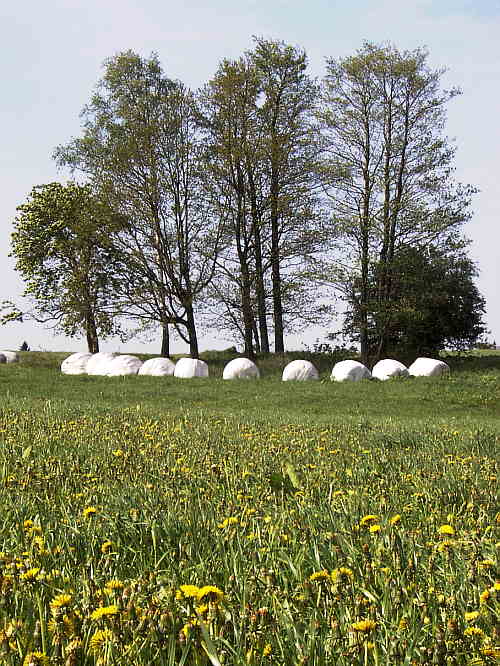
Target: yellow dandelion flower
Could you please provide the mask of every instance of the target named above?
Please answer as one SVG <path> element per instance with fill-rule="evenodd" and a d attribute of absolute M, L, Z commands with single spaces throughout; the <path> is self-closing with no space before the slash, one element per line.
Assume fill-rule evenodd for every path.
<path fill-rule="evenodd" d="M 186 584 L 185 585 L 181 585 L 179 589 L 176 594 L 177 601 L 185 598 L 193 598 L 198 599 L 198 596 L 200 589 L 198 586 Z"/>
<path fill-rule="evenodd" d="M 452 525 L 446 524 L 440 526 L 438 530 L 439 534 L 444 535 L 448 535 L 452 536 L 455 534 L 455 530 Z"/>
<path fill-rule="evenodd" d="M 396 514 L 389 519 L 389 524 L 392 526 L 399 524 L 401 520 L 401 516 L 400 514 Z"/>
<path fill-rule="evenodd" d="M 20 575 L 20 580 L 28 582 L 32 582 L 36 580 L 43 580 L 43 574 L 41 574 L 40 568 L 30 568 L 25 572 Z"/>
<path fill-rule="evenodd" d="M 93 621 L 97 621 L 103 618 L 115 616 L 119 613 L 119 609 L 115 604 L 105 607 L 100 607 L 93 611 L 90 616 Z"/>
<path fill-rule="evenodd" d="M 360 521 L 360 526 L 364 526 L 371 523 L 374 523 L 379 520 L 379 516 L 371 514 L 368 514 L 363 517 Z"/>
<path fill-rule="evenodd" d="M 218 524 L 219 529 L 224 529 L 232 525 L 237 525 L 239 522 L 238 518 L 234 517 L 229 517 L 225 519 L 224 519 L 222 523 Z"/>
<path fill-rule="evenodd" d="M 468 622 L 472 622 L 478 619 L 480 615 L 480 611 L 474 611 L 472 612 L 466 612 L 464 616 L 465 620 Z"/>
<path fill-rule="evenodd" d="M 49 657 L 44 653 L 39 651 L 35 651 L 30 653 L 26 655 L 23 662 L 23 666 L 49 666 L 50 662 Z"/>
<path fill-rule="evenodd" d="M 354 574 L 350 568 L 346 567 L 341 567 L 333 570 L 331 574 L 332 581 L 335 583 L 347 582 L 353 579 Z"/>
<path fill-rule="evenodd" d="M 406 630 L 408 627 L 408 622 L 406 618 L 401 618 L 398 625 L 399 629 L 402 631 Z"/>
<path fill-rule="evenodd" d="M 500 658 L 500 646 L 498 647 L 486 647 L 481 649 L 481 653 L 485 656 L 489 656 L 493 657 Z"/>
<path fill-rule="evenodd" d="M 378 524 L 374 524 L 370 526 L 369 531 L 370 533 L 375 534 L 381 531 L 381 526 Z"/>
<path fill-rule="evenodd" d="M 330 575 L 327 570 L 323 570 L 312 573 L 309 577 L 310 582 L 314 582 L 329 581 L 330 579 Z"/>
<path fill-rule="evenodd" d="M 210 585 L 206 585 L 199 589 L 198 594 L 198 600 L 200 601 L 204 600 L 213 602 L 218 603 L 222 601 L 224 597 L 223 591 L 216 587 Z"/>
<path fill-rule="evenodd" d="M 96 514 L 97 514 L 97 508 L 93 506 L 89 506 L 84 509 L 82 513 L 85 518 L 90 518 Z"/>
<path fill-rule="evenodd" d="M 495 561 L 491 559 L 486 559 L 478 562 L 478 566 L 482 568 L 490 568 L 495 567 Z"/>
<path fill-rule="evenodd" d="M 361 620 L 356 622 L 351 625 L 352 630 L 362 633 L 368 633 L 375 629 L 377 623 L 372 620 L 367 619 L 365 620 Z"/>
<path fill-rule="evenodd" d="M 198 614 L 202 615 L 206 614 L 209 610 L 209 605 L 207 604 L 202 604 L 197 606 L 196 605 L 195 609 Z"/>
<path fill-rule="evenodd" d="M 491 595 L 490 591 L 487 587 L 480 595 L 480 603 L 482 604 L 486 603 L 489 599 Z"/>
<path fill-rule="evenodd" d="M 477 638 L 481 638 L 484 637 L 484 633 L 482 629 L 472 626 L 474 627 L 468 627 L 464 632 L 464 636 L 468 636 Z"/>
<path fill-rule="evenodd" d="M 113 579 L 105 583 L 104 590 L 108 594 L 113 592 L 116 591 L 124 589 L 124 583 L 121 581 L 117 579 Z"/>
<path fill-rule="evenodd" d="M 101 546 L 101 553 L 106 554 L 110 553 L 113 549 L 114 545 L 112 541 L 108 540 L 106 540 Z"/>
<path fill-rule="evenodd" d="M 72 600 L 72 595 L 63 593 L 55 596 L 49 604 L 52 614 L 57 614 L 62 609 L 66 608 L 71 604 Z"/>
<path fill-rule="evenodd" d="M 262 654 L 265 657 L 270 656 L 272 651 L 272 647 L 269 643 L 264 646 Z"/>
<path fill-rule="evenodd" d="M 106 645 L 112 642 L 114 638 L 114 635 L 112 631 L 108 629 L 98 630 L 94 633 L 90 639 L 90 650 L 96 655 L 100 653 Z"/>

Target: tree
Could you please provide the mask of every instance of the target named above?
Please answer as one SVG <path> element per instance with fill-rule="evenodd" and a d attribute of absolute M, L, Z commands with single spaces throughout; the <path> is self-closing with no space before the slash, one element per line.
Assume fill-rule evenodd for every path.
<path fill-rule="evenodd" d="M 380 307 L 377 297 L 377 273 L 379 266 L 375 267 L 370 279 L 372 302 L 369 330 L 369 339 L 377 340 L 383 328 L 388 350 L 397 354 L 410 355 L 431 353 L 446 347 L 457 350 L 472 348 L 487 331 L 483 319 L 485 311 L 485 301 L 474 282 L 478 272 L 474 263 L 465 252 L 466 242 L 450 238 L 440 247 L 430 246 L 421 248 L 401 246 L 395 255 L 392 268 L 393 296 L 389 305 L 390 313 Z M 351 308 L 347 316 L 347 325 L 352 334 L 358 327 L 356 308 Z"/>
<path fill-rule="evenodd" d="M 106 61 L 104 74 L 90 103 L 83 111 L 84 125 L 83 137 L 56 151 L 58 162 L 86 173 L 100 193 L 129 221 L 114 240 L 127 259 L 128 279 L 122 294 L 122 313 L 146 323 L 158 322 L 163 330 L 163 354 L 168 355 L 168 327 L 173 324 L 184 341 L 189 342 L 191 357 L 198 357 L 198 343 L 195 316 L 195 305 L 212 278 L 219 241 L 218 223 L 207 208 L 201 180 L 202 169 L 194 97 L 181 82 L 166 78 L 156 54 L 147 59 L 128 51 Z"/>
<path fill-rule="evenodd" d="M 124 269 L 121 257 L 109 243 L 109 233 L 119 228 L 120 221 L 108 208 L 93 195 L 91 187 L 70 182 L 65 185 L 56 182 L 34 187 L 26 202 L 18 207 L 19 214 L 14 223 L 11 256 L 16 257 L 16 268 L 26 285 L 24 295 L 33 301 L 33 311 L 24 313 L 12 307 L 2 322 L 30 317 L 40 322 L 51 323 L 64 334 L 73 337 L 84 331 L 90 353 L 99 351 L 99 338 L 121 333 L 115 317 L 115 299 L 119 278 Z"/>
<path fill-rule="evenodd" d="M 354 308 L 362 359 L 367 362 L 369 356 L 379 357 L 385 353 L 392 324 L 390 315 L 386 317 L 373 336 L 370 327 L 374 308 L 389 315 L 396 293 L 397 257 L 402 248 L 436 246 L 452 232 L 459 229 L 469 218 L 470 197 L 474 189 L 454 183 L 452 163 L 455 149 L 443 134 L 446 104 L 460 92 L 456 89 L 441 91 L 440 80 L 444 70 L 432 70 L 427 63 L 428 53 L 422 49 L 400 52 L 393 46 L 382 46 L 366 43 L 354 56 L 337 60 L 328 59 L 323 91 L 323 104 L 319 116 L 323 129 L 325 159 L 322 169 L 325 188 L 331 201 L 335 227 L 342 240 L 342 251 L 330 274 L 332 282 Z"/>

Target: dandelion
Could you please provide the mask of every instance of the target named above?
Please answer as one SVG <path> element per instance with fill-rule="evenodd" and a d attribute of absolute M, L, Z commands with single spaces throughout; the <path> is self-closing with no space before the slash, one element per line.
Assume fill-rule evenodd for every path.
<path fill-rule="evenodd" d="M 481 604 L 485 604 L 490 598 L 491 594 L 489 589 L 487 587 L 480 595 L 480 602 Z"/>
<path fill-rule="evenodd" d="M 112 541 L 108 540 L 106 540 L 101 546 L 101 553 L 106 554 L 110 553 L 113 549 L 114 545 Z"/>
<path fill-rule="evenodd" d="M 442 535 L 446 535 L 453 536 L 455 533 L 455 529 L 449 524 L 445 524 L 441 526 L 440 525 L 438 532 Z"/>
<path fill-rule="evenodd" d="M 379 516 L 371 514 L 367 515 L 365 515 L 360 521 L 360 526 L 364 526 L 370 524 L 370 523 L 374 523 L 379 520 Z"/>
<path fill-rule="evenodd" d="M 327 570 L 323 570 L 312 573 L 309 577 L 310 582 L 314 582 L 329 581 L 330 579 L 330 575 Z"/>
<path fill-rule="evenodd" d="M 214 586 L 208 585 L 199 589 L 198 594 L 198 601 L 206 600 L 214 603 L 218 603 L 222 601 L 224 597 L 224 593 L 218 588 Z"/>
<path fill-rule="evenodd" d="M 224 529 L 232 525 L 236 525 L 240 522 L 239 521 L 237 517 L 229 517 L 225 519 L 224 519 L 222 523 L 218 524 L 219 529 Z"/>
<path fill-rule="evenodd" d="M 353 573 L 351 569 L 346 567 L 341 567 L 333 570 L 331 574 L 332 581 L 335 583 L 347 582 L 353 579 Z"/>
<path fill-rule="evenodd" d="M 72 596 L 69 594 L 63 594 L 58 595 L 53 598 L 49 605 L 53 615 L 57 615 L 61 610 L 67 608 L 71 604 L 72 600 Z"/>
<path fill-rule="evenodd" d="M 124 583 L 121 581 L 117 579 L 113 579 L 105 583 L 104 590 L 107 594 L 111 594 L 114 592 L 122 590 L 124 587 Z"/>
<path fill-rule="evenodd" d="M 381 526 L 378 524 L 374 524 L 370 526 L 369 531 L 370 533 L 375 534 L 381 531 Z"/>
<path fill-rule="evenodd" d="M 91 613 L 91 618 L 93 621 L 97 621 L 103 618 L 115 616 L 120 612 L 117 606 L 113 604 L 113 605 L 98 608 Z"/>
<path fill-rule="evenodd" d="M 468 622 L 473 622 L 478 619 L 480 615 L 479 611 L 474 611 L 472 612 L 466 612 L 464 616 L 465 620 Z"/>
<path fill-rule="evenodd" d="M 97 510 L 96 507 L 92 506 L 89 506 L 84 509 L 82 513 L 85 518 L 90 518 L 96 514 L 97 514 Z"/>
<path fill-rule="evenodd" d="M 39 573 L 41 572 L 40 568 L 30 568 L 25 572 L 20 575 L 20 580 L 27 582 L 31 582 L 36 581 L 43 580 L 43 574 Z"/>
<path fill-rule="evenodd" d="M 392 526 L 394 526 L 400 523 L 401 519 L 401 515 L 400 514 L 396 514 L 389 519 L 389 524 Z"/>
<path fill-rule="evenodd" d="M 103 630 L 98 630 L 94 633 L 90 639 L 90 650 L 96 655 L 104 649 L 108 644 L 112 643 L 114 636 L 113 632 L 107 628 Z"/>
<path fill-rule="evenodd" d="M 49 666 L 50 662 L 49 657 L 44 653 L 39 651 L 35 651 L 30 653 L 26 655 L 23 662 L 23 666 Z"/>
<path fill-rule="evenodd" d="M 372 620 L 367 619 L 365 620 L 361 620 L 356 622 L 351 625 L 352 630 L 356 632 L 364 633 L 368 633 L 375 629 L 377 623 Z"/>
<path fill-rule="evenodd" d="M 476 638 L 480 638 L 484 637 L 484 631 L 477 627 L 468 627 L 464 632 L 464 636 L 467 636 Z"/>
<path fill-rule="evenodd" d="M 194 585 L 185 584 L 180 586 L 179 590 L 177 590 L 176 595 L 176 600 L 181 600 L 185 598 L 193 598 L 198 599 L 200 588 Z"/>
<path fill-rule="evenodd" d="M 269 643 L 264 646 L 262 654 L 265 657 L 270 656 L 272 651 L 272 648 L 270 644 Z"/>

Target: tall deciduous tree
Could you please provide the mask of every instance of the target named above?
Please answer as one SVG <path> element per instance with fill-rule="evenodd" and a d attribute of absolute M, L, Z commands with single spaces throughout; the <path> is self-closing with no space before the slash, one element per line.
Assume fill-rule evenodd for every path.
<path fill-rule="evenodd" d="M 110 202 L 130 221 L 116 239 L 120 249 L 127 257 L 129 279 L 123 297 L 124 313 L 144 321 L 156 321 L 161 325 L 164 337 L 162 351 L 168 356 L 168 326 L 174 324 L 183 340 L 189 343 L 191 356 L 198 357 L 198 340 L 195 316 L 196 302 L 212 278 L 220 233 L 206 205 L 203 191 L 195 106 L 192 93 L 181 83 L 166 77 L 156 56 L 145 59 L 128 50 L 105 62 L 105 72 L 90 103 L 83 111 L 84 125 L 83 137 L 55 152 L 59 162 L 83 171 Z"/>
<path fill-rule="evenodd" d="M 123 259 L 109 241 L 109 234 L 119 230 L 121 221 L 92 194 L 91 186 L 71 183 L 65 185 L 55 182 L 34 187 L 26 202 L 18 207 L 19 214 L 15 221 L 12 237 L 12 254 L 16 259 L 16 268 L 26 285 L 24 295 L 33 301 L 33 311 L 26 313 L 12 311 L 2 319 L 32 317 L 37 321 L 52 324 L 70 338 L 85 333 L 90 353 L 99 351 L 99 338 L 120 333 L 115 317 L 116 295 L 124 268 Z"/>
<path fill-rule="evenodd" d="M 333 269 L 333 281 L 355 307 L 362 357 L 366 363 L 369 355 L 379 357 L 384 353 L 391 327 L 391 304 L 395 296 L 395 261 L 400 248 L 437 244 L 453 230 L 459 229 L 470 216 L 469 207 L 472 188 L 454 184 L 452 164 L 455 150 L 444 134 L 446 105 L 459 91 L 441 89 L 442 71 L 429 68 L 427 51 L 421 49 L 401 52 L 392 46 L 381 46 L 367 43 L 354 56 L 328 60 L 320 117 L 323 127 L 325 158 L 323 174 L 337 229 L 343 240 L 343 252 Z M 374 288 L 378 311 L 386 314 L 385 324 L 377 327 L 375 339 L 371 328 Z M 370 283 L 376 264 L 375 287 Z"/>

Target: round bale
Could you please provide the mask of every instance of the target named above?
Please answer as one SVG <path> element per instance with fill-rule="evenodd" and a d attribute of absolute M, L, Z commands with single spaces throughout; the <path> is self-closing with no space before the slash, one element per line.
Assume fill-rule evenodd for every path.
<path fill-rule="evenodd" d="M 371 372 L 367 367 L 358 361 L 350 360 L 346 360 L 336 363 L 334 366 L 331 373 L 331 381 L 358 381 L 371 378 Z"/>
<path fill-rule="evenodd" d="M 208 377 L 209 375 L 208 365 L 202 360 L 184 357 L 178 360 L 175 366 L 174 376 L 178 378 L 187 378 Z"/>
<path fill-rule="evenodd" d="M 372 370 L 372 377 L 384 381 L 394 377 L 407 377 L 409 374 L 407 367 L 399 361 L 391 359 L 382 359 L 376 363 Z"/>
<path fill-rule="evenodd" d="M 157 357 L 145 361 L 140 368 L 138 373 L 139 375 L 158 376 L 174 376 L 175 364 L 170 359 L 162 357 Z"/>
<path fill-rule="evenodd" d="M 251 379 L 260 377 L 260 372 L 257 366 L 254 362 L 247 358 L 242 357 L 231 360 L 225 367 L 223 373 L 223 379 L 227 380 L 234 379 Z"/>
<path fill-rule="evenodd" d="M 282 377 L 282 381 L 298 381 L 319 380 L 319 375 L 317 368 L 309 361 L 305 360 L 294 360 L 287 364 L 283 371 Z"/>

